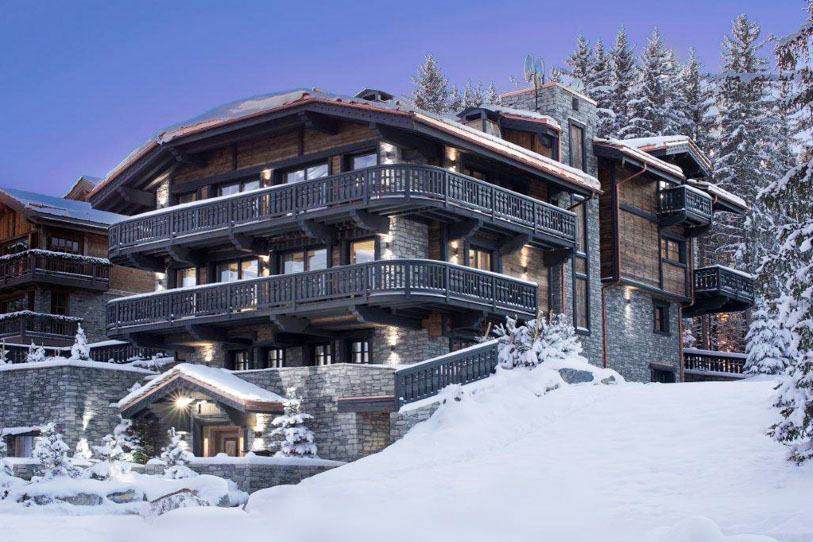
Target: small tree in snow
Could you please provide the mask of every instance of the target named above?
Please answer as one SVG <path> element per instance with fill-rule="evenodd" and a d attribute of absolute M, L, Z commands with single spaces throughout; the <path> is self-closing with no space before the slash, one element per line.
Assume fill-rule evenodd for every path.
<path fill-rule="evenodd" d="M 9 362 L 7 358 L 8 353 L 5 344 L 5 340 L 0 341 L 0 366 L 8 364 Z"/>
<path fill-rule="evenodd" d="M 69 446 L 64 442 L 61 434 L 57 432 L 55 424 L 52 422 L 40 427 L 40 435 L 33 450 L 32 456 L 38 460 L 40 476 L 42 480 L 48 480 L 59 477 L 69 477 L 74 478 L 79 475 L 79 471 L 70 461 L 68 457 Z"/>
<path fill-rule="evenodd" d="M 6 443 L 4 438 L 0 436 L 0 480 L 4 475 L 9 476 L 13 476 L 13 470 L 11 466 L 6 459 L 8 452 L 8 447 Z M 0 435 L 2 436 L 2 431 L 0 431 Z M 0 494 L 0 500 L 2 497 Z"/>
<path fill-rule="evenodd" d="M 71 348 L 71 353 L 70 360 L 75 361 L 81 360 L 86 361 L 90 359 L 90 350 L 86 336 L 83 328 L 79 324 L 78 330 L 75 336 L 75 341 Z"/>
<path fill-rule="evenodd" d="M 694 335 L 690 319 L 683 319 L 683 325 L 682 344 L 684 348 L 693 348 L 696 343 L 696 338 Z"/>
<path fill-rule="evenodd" d="M 35 345 L 33 340 L 26 356 L 26 363 L 32 363 L 45 361 L 46 357 L 45 351 L 43 347 Z"/>
<path fill-rule="evenodd" d="M 746 338 L 747 342 L 746 349 L 747 359 L 745 365 L 745 371 L 750 374 L 783 374 L 793 361 L 793 337 L 791 331 L 784 326 L 776 313 L 765 309 L 760 309 L 754 313 L 752 322 Z"/>
<path fill-rule="evenodd" d="M 175 428 L 173 427 L 168 430 L 169 443 L 162 451 L 160 458 L 167 466 L 165 473 L 165 478 L 172 479 L 179 479 L 197 476 L 198 475 L 187 466 L 194 456 L 185 449 L 181 436 L 177 434 Z"/>
<path fill-rule="evenodd" d="M 77 444 L 75 448 L 73 457 L 77 459 L 85 460 L 89 460 L 93 455 L 92 451 L 90 447 L 86 438 L 81 438 Z"/>
<path fill-rule="evenodd" d="M 499 362 L 504 368 L 523 367 L 534 367 L 546 361 L 563 360 L 573 356 L 578 356 L 582 351 L 581 343 L 573 328 L 564 314 L 552 316 L 549 324 L 540 313 L 536 319 L 530 320 L 523 324 L 517 324 L 516 320 L 508 318 L 505 325 L 500 325 L 495 328 L 494 333 L 498 338 L 500 343 L 499 354 Z"/>
<path fill-rule="evenodd" d="M 295 387 L 289 387 L 286 394 L 286 398 L 283 402 L 284 414 L 275 418 L 271 423 L 276 427 L 269 436 L 273 439 L 279 439 L 270 446 L 279 449 L 275 455 L 283 457 L 316 457 L 317 447 L 314 443 L 314 434 L 304 423 L 314 417 L 309 414 L 301 412 L 301 400 Z"/>

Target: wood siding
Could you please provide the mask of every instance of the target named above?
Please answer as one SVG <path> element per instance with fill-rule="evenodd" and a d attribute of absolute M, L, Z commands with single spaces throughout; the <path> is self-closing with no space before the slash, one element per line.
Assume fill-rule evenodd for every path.
<path fill-rule="evenodd" d="M 537 134 L 532 132 L 504 128 L 502 131 L 502 136 L 505 140 L 520 146 L 547 157 L 552 158 L 552 148 L 545 146 L 541 143 Z"/>

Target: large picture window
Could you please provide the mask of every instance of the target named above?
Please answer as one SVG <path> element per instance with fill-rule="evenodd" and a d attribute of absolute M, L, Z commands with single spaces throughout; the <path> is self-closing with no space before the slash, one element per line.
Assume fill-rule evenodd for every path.
<path fill-rule="evenodd" d="M 369 153 L 354 155 L 350 157 L 350 168 L 353 170 L 376 166 L 378 162 L 378 157 L 376 152 L 371 152 Z"/>
<path fill-rule="evenodd" d="M 493 254 L 491 250 L 489 250 L 477 247 L 468 247 L 468 266 L 474 268 L 487 271 L 493 271 Z"/>
<path fill-rule="evenodd" d="M 326 248 L 318 248 L 299 251 L 289 252 L 282 255 L 280 261 L 280 270 L 282 274 L 289 274 L 326 269 L 328 261 Z"/>
<path fill-rule="evenodd" d="M 57 252 L 61 252 L 75 254 L 81 254 L 81 245 L 78 240 L 57 236 L 51 236 L 49 239 L 49 250 Z"/>
<path fill-rule="evenodd" d="M 289 184 L 324 177 L 329 174 L 329 169 L 327 161 L 306 167 L 300 168 L 286 172 L 284 177 L 285 183 Z"/>
<path fill-rule="evenodd" d="M 360 264 L 375 261 L 376 257 L 375 239 L 366 239 L 351 242 L 349 246 L 349 264 Z"/>
<path fill-rule="evenodd" d="M 218 188 L 218 196 L 224 196 L 257 189 L 261 187 L 260 178 L 252 178 L 221 185 Z"/>
<path fill-rule="evenodd" d="M 198 284 L 197 275 L 197 269 L 193 267 L 191 268 L 178 269 L 175 271 L 176 275 L 175 286 L 179 288 L 195 286 Z"/>
<path fill-rule="evenodd" d="M 218 263 L 216 267 L 217 282 L 232 282 L 240 280 L 246 280 L 259 277 L 259 260 L 255 258 L 250 259 L 236 260 Z"/>

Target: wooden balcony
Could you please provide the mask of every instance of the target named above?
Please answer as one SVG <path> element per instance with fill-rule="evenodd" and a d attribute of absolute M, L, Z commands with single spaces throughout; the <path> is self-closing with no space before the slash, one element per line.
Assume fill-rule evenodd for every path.
<path fill-rule="evenodd" d="M 4 339 L 9 342 L 24 344 L 29 344 L 33 342 L 39 345 L 59 345 L 72 344 L 82 318 L 46 314 L 27 311 L 16 312 L 0 315 L 0 338 Z"/>
<path fill-rule="evenodd" d="M 708 380 L 727 380 L 744 378 L 744 367 L 747 356 L 742 353 L 713 351 L 689 348 L 685 348 L 683 352 L 685 381 Z"/>
<path fill-rule="evenodd" d="M 348 224 L 385 234 L 389 226 L 385 217 L 403 215 L 458 224 L 452 231 L 469 232 L 474 228 L 493 234 L 519 248 L 526 243 L 548 249 L 573 249 L 576 239 L 576 219 L 574 213 L 500 187 L 438 167 L 406 164 L 395 164 L 362 169 L 300 183 L 280 185 L 243 194 L 219 197 L 142 214 L 111 226 L 109 233 L 109 257 L 116 263 L 148 267 L 150 259 L 170 255 L 172 246 L 195 250 L 230 242 L 243 249 L 256 238 L 273 238 L 301 232 L 313 237 L 315 229 L 309 225 L 316 222 L 321 235 L 342 224 Z"/>
<path fill-rule="evenodd" d="M 42 250 L 34 249 L 7 256 L 0 259 L 0 289 L 24 286 L 33 283 L 39 283 L 72 288 L 78 288 L 97 291 L 105 291 L 109 289 L 110 271 L 111 264 L 108 260 Z"/>
<path fill-rule="evenodd" d="M 228 341 L 225 328 L 273 322 L 281 332 L 296 334 L 319 334 L 374 325 L 395 325 L 420 328 L 422 319 L 432 312 L 450 313 L 470 321 L 472 315 L 533 317 L 537 310 L 537 288 L 535 284 L 505 276 L 439 261 L 421 260 L 385 260 L 331 268 L 324 270 L 178 289 L 115 299 L 107 304 L 107 328 L 109 337 L 137 339 L 141 334 L 141 345 L 161 347 L 161 341 L 149 343 L 150 337 L 185 333 L 199 340 Z"/>
<path fill-rule="evenodd" d="M 709 229 L 713 221 L 712 199 L 708 194 L 686 185 L 682 185 L 677 187 L 661 190 L 659 194 L 658 209 L 658 218 L 660 226 L 673 226 L 680 225 L 684 226 L 687 236 L 696 237 Z"/>
<path fill-rule="evenodd" d="M 712 266 L 694 270 L 693 282 L 694 298 L 694 303 L 683 310 L 684 317 L 693 317 L 707 314 L 744 311 L 754 305 L 754 280 L 752 276 L 723 266 Z"/>

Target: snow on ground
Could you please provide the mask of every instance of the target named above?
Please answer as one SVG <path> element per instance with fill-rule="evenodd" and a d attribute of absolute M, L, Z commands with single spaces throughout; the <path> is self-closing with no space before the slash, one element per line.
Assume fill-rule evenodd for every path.
<path fill-rule="evenodd" d="M 494 385 L 447 404 L 398 443 L 378 454 L 316 476 L 297 485 L 274 488 L 253 494 L 245 512 L 238 509 L 197 508 L 174 511 L 149 523 L 137 517 L 49 517 L 47 521 L 33 521 L 29 514 L 0 516 L 4 536 L 29 542 L 59 538 L 61 542 L 194 540 L 199 538 L 266 539 L 277 541 L 414 541 L 501 541 L 506 540 L 703 542 L 812 541 L 813 519 L 808 503 L 813 492 L 813 466 L 797 467 L 784 461 L 784 448 L 766 437 L 765 430 L 776 417 L 770 405 L 774 383 L 766 379 L 670 385 L 619 384 L 614 386 L 572 385 L 540 396 L 551 380 L 545 371 L 506 370 L 488 380 Z"/>

